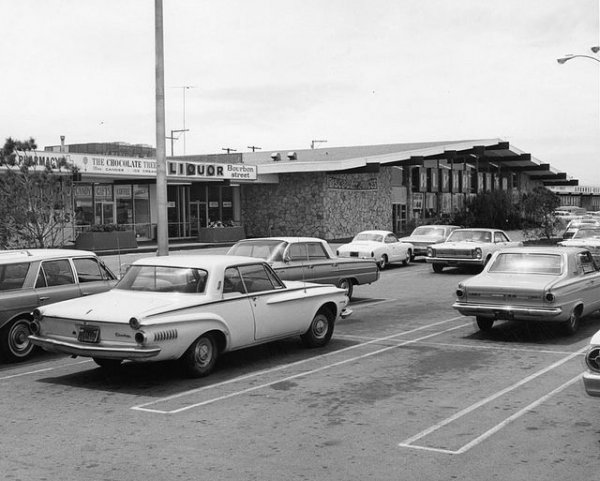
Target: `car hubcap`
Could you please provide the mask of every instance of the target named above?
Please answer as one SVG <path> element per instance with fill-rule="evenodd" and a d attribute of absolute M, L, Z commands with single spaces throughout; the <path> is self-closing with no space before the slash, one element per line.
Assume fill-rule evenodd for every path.
<path fill-rule="evenodd" d="M 313 332 L 316 338 L 321 338 L 325 337 L 326 333 L 327 333 L 328 323 L 327 319 L 323 316 L 319 316 L 315 321 L 313 324 Z"/>
<path fill-rule="evenodd" d="M 24 322 L 19 322 L 15 324 L 11 330 L 9 338 L 9 346 L 12 353 L 16 355 L 21 356 L 28 354 L 33 348 L 33 346 L 30 342 L 28 338 L 30 331 L 28 325 Z"/>
<path fill-rule="evenodd" d="M 197 344 L 195 356 L 197 364 L 201 366 L 205 366 L 209 364 L 212 357 L 212 347 L 208 341 L 205 340 Z"/>

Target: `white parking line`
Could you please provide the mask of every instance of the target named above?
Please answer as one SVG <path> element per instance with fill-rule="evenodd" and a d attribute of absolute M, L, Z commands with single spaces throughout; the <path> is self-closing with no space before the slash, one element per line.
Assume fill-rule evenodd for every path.
<path fill-rule="evenodd" d="M 427 346 L 442 347 L 452 349 L 469 349 L 492 350 L 515 352 L 537 353 L 546 354 L 567 355 L 572 354 L 572 351 L 563 351 L 539 349 L 526 348 L 506 347 L 498 345 L 486 344 L 466 344 L 430 342 L 423 342 L 422 344 Z M 376 338 L 367 336 L 349 335 L 336 335 L 336 339 L 342 339 L 358 341 L 372 340 Z"/>
<path fill-rule="evenodd" d="M 306 371 L 245 389 L 197 403 L 192 404 L 175 410 L 168 411 L 150 408 L 146 407 L 204 391 L 225 385 L 238 382 L 285 369 L 309 362 L 369 345 L 409 334 L 442 324 L 462 319 L 463 315 L 446 320 L 441 321 L 407 331 L 376 339 L 318 356 L 254 373 L 229 380 L 176 394 L 131 407 L 131 409 L 163 414 L 175 414 L 183 411 L 247 393 L 293 379 L 305 376 L 361 359 L 375 355 L 448 332 L 471 325 L 471 322 L 440 331 L 435 332 L 422 337 L 383 348 L 363 355 L 357 356 L 323 366 L 319 368 Z"/>
<path fill-rule="evenodd" d="M 21 373 L 0 377 L 0 381 L 30 375 L 36 374 L 42 372 L 53 371 L 65 367 L 74 366 L 80 364 L 86 363 L 91 361 L 91 358 L 86 360 L 66 364 L 62 364 L 58 366 L 22 372 Z"/>
<path fill-rule="evenodd" d="M 519 411 L 457 450 L 450 450 L 425 446 L 413 445 L 414 442 L 428 435 L 453 422 L 505 394 L 512 391 L 580 355 L 587 350 L 587 346 L 565 357 L 541 370 L 526 377 L 514 384 L 493 394 L 482 400 L 475 403 L 440 422 L 426 429 L 398 444 L 398 446 L 402 447 L 433 451 L 451 454 L 461 454 L 475 446 L 526 412 L 543 402 L 570 385 L 580 377 L 579 375 L 534 402 L 525 408 Z"/>

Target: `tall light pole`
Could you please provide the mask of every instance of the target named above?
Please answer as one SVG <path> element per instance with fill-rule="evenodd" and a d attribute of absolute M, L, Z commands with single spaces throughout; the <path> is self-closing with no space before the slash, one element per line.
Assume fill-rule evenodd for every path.
<path fill-rule="evenodd" d="M 184 143 L 183 150 L 184 156 L 186 153 L 186 137 L 185 132 L 190 130 L 186 128 L 186 91 L 193 88 L 197 88 L 195 86 L 183 85 L 185 86 L 173 87 L 176 88 L 181 88 L 182 90 L 183 108 L 183 127 L 181 130 L 183 133 L 183 139 Z"/>
<path fill-rule="evenodd" d="M 156 100 L 156 169 L 157 175 L 156 179 L 157 189 L 157 256 L 168 256 L 167 198 L 166 162 L 165 129 L 165 107 L 164 84 L 164 60 L 163 37 L 163 9 L 162 0 L 155 0 L 155 78 Z"/>
<path fill-rule="evenodd" d="M 183 129 L 180 129 L 176 130 L 171 130 L 171 136 L 165 138 L 170 139 L 171 143 L 171 157 L 173 157 L 174 147 L 174 140 L 178 140 L 179 137 L 175 137 L 174 134 L 176 133 L 185 132 L 189 130 L 190 129 L 181 130 Z"/>

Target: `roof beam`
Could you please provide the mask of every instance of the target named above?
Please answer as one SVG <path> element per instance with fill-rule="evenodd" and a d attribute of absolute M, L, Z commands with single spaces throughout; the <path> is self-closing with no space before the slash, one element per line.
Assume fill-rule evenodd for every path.
<path fill-rule="evenodd" d="M 542 181 L 545 186 L 578 186 L 580 182 L 576 179 L 572 179 L 570 180 L 558 180 L 554 181 L 550 180 L 546 181 Z"/>

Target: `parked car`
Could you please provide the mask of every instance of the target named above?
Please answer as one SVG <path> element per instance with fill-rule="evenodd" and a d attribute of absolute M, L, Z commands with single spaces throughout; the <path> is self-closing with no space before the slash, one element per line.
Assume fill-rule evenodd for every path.
<path fill-rule="evenodd" d="M 596 218 L 590 217 L 585 218 L 581 217 L 576 219 L 571 220 L 567 225 L 565 230 L 562 235 L 562 239 L 568 239 L 572 238 L 577 230 L 582 227 L 593 226 L 600 226 L 600 220 Z"/>
<path fill-rule="evenodd" d="M 49 351 L 93 358 L 100 367 L 114 370 L 125 360 L 148 362 L 179 359 L 186 372 L 194 377 L 205 376 L 212 371 L 219 356 L 226 352 L 297 335 L 310 347 L 321 347 L 328 343 L 333 333 L 335 322 L 352 314 L 347 308 L 348 298 L 343 290 L 336 287 L 295 281 L 283 282 L 266 262 L 254 258 L 222 255 L 180 255 L 146 258 L 135 261 L 112 290 L 88 299 L 75 299 L 35 309 L 31 342 Z"/>
<path fill-rule="evenodd" d="M 427 256 L 427 247 L 428 247 L 434 244 L 440 243 L 445 241 L 451 232 L 461 227 L 458 226 L 449 225 L 422 225 L 413 230 L 410 236 L 402 237 L 398 240 L 402 242 L 407 242 L 413 245 L 413 259 L 417 256 Z"/>
<path fill-rule="evenodd" d="M 600 397 L 600 331 L 597 331 L 592 337 L 587 351 L 585 355 L 585 361 L 587 368 L 583 375 L 583 382 L 585 390 L 589 396 Z"/>
<path fill-rule="evenodd" d="M 239 241 L 227 251 L 227 255 L 237 255 L 254 257 L 266 260 L 282 280 L 299 280 L 324 284 L 333 284 L 345 290 L 349 298 L 352 297 L 354 285 L 369 284 L 378 280 L 379 274 L 377 266 L 373 260 L 343 259 L 335 256 L 327 242 L 319 238 L 305 237 L 270 237 L 264 238 L 247 239 Z"/>
<path fill-rule="evenodd" d="M 452 232 L 444 243 L 436 244 L 428 248 L 426 261 L 432 264 L 433 271 L 437 273 L 442 272 L 444 267 L 453 266 L 472 266 L 481 267 L 485 266 L 495 252 L 503 248 L 523 245 L 521 242 L 512 242 L 504 231 L 496 229 L 474 228 L 472 229 L 457 229 Z"/>
<path fill-rule="evenodd" d="M 358 233 L 351 242 L 340 246 L 337 250 L 337 256 L 345 258 L 374 259 L 382 270 L 391 263 L 400 262 L 404 265 L 408 265 L 413 257 L 414 249 L 413 244 L 399 241 L 395 234 L 391 231 L 379 230 L 370 230 Z"/>
<path fill-rule="evenodd" d="M 599 264 L 600 258 L 600 225 L 596 226 L 587 224 L 579 227 L 571 238 L 558 242 L 558 245 L 563 246 L 569 246 L 585 248 L 589 250 L 597 264 Z"/>
<path fill-rule="evenodd" d="M 36 307 L 68 299 L 106 291 L 116 284 L 116 277 L 93 252 L 78 250 L 54 249 L 5 250 L 0 252 L 0 359 L 11 362 L 21 361 L 31 356 L 34 347 L 28 338 L 32 319 L 32 312 Z"/>
<path fill-rule="evenodd" d="M 490 330 L 496 320 L 537 321 L 546 321 L 562 323 L 566 332 L 571 334 L 576 332 L 580 318 L 600 309 L 600 272 L 590 252 L 585 249 L 572 247 L 536 246 L 500 250 L 494 255 L 482 273 L 459 283 L 456 292 L 456 301 L 452 307 L 459 311 L 462 315 L 475 316 L 480 330 Z"/>

